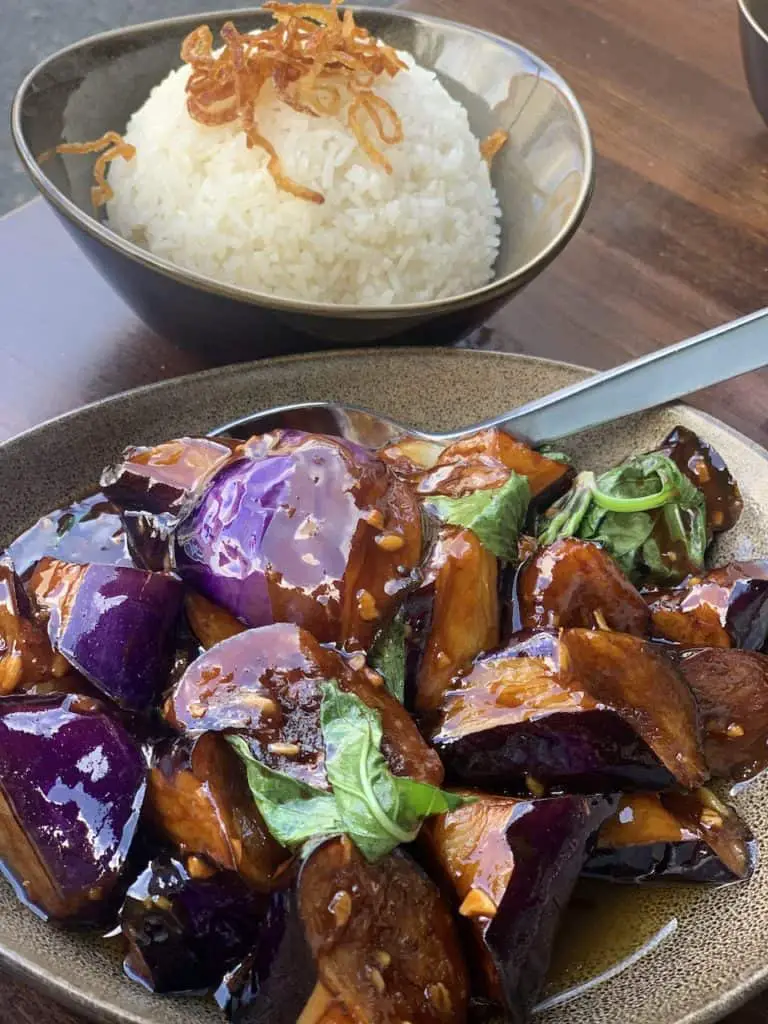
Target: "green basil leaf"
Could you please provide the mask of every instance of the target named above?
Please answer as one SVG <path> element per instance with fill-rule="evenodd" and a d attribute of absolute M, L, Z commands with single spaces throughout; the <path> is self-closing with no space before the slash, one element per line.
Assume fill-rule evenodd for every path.
<path fill-rule="evenodd" d="M 387 628 L 378 636 L 368 655 L 368 661 L 372 668 L 381 674 L 389 691 L 403 704 L 405 697 L 406 646 L 405 620 L 402 612 L 398 612 Z"/>
<path fill-rule="evenodd" d="M 385 855 L 401 843 L 413 842 L 425 816 L 456 807 L 466 802 L 466 798 L 444 793 L 432 786 L 392 775 L 381 750 L 382 731 L 380 715 L 354 694 L 341 690 L 335 682 L 322 683 L 321 726 L 325 745 L 327 774 L 332 787 L 343 828 L 368 860 L 373 861 Z"/>
<path fill-rule="evenodd" d="M 559 538 L 572 536 L 601 543 L 626 573 L 634 582 L 653 580 L 666 583 L 677 582 L 688 573 L 702 569 L 708 540 L 705 497 L 665 453 L 657 451 L 631 458 L 596 478 L 592 473 L 579 473 L 570 492 L 551 508 L 539 524 L 539 543 L 550 544 Z"/>
<path fill-rule="evenodd" d="M 333 794 L 325 792 L 268 767 L 254 757 L 246 741 L 240 736 L 227 736 L 228 740 L 245 764 L 249 786 L 255 802 L 270 832 L 277 842 L 290 849 L 297 847 L 313 837 L 338 834 L 344 831 Z"/>
<path fill-rule="evenodd" d="M 460 498 L 433 496 L 429 498 L 429 503 L 444 522 L 470 529 L 475 533 L 483 545 L 500 559 L 512 562 L 517 561 L 517 546 L 519 533 L 525 519 L 530 499 L 530 488 L 527 478 L 511 471 L 510 477 L 501 487 L 479 490 Z"/>

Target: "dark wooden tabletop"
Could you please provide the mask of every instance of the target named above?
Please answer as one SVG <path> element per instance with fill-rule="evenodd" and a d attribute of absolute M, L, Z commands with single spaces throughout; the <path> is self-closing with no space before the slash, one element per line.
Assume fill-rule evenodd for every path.
<path fill-rule="evenodd" d="M 743 80 L 738 43 L 736 6 L 732 0 L 698 0 L 693 4 L 640 0 L 455 0 L 415 0 L 418 9 L 466 21 L 516 39 L 548 59 L 568 79 L 587 111 L 598 151 L 596 196 L 580 232 L 551 268 L 495 318 L 473 343 L 606 367 L 761 307 L 768 301 L 768 133 L 751 104 Z M 149 382 L 202 369 L 207 364 L 145 329 L 86 263 L 47 209 L 38 200 L 0 221 L 0 436 L 5 437 L 86 402 Z M 698 394 L 691 400 L 768 446 L 768 371 L 761 371 Z M 73 1016 L 9 978 L 0 976 L 0 1022 L 11 1024 L 76 1024 Z M 729 1024 L 768 1022 L 767 995 L 730 1017 Z"/>

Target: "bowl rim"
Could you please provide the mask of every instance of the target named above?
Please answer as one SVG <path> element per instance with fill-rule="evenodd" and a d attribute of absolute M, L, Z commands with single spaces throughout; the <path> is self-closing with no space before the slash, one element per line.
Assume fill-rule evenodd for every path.
<path fill-rule="evenodd" d="M 737 0 L 740 13 L 749 25 L 752 30 L 758 34 L 768 46 L 768 28 L 762 26 L 758 21 L 752 11 L 750 0 Z"/>
<path fill-rule="evenodd" d="M 87 46 L 127 36 L 141 36 L 161 28 L 178 27 L 180 32 L 205 20 L 250 17 L 266 14 L 258 5 L 174 16 L 93 34 L 54 52 L 35 65 L 24 77 L 13 97 L 10 120 L 11 136 L 20 159 L 36 188 L 58 213 L 95 240 L 146 268 L 192 288 L 222 297 L 286 313 L 342 318 L 383 320 L 452 312 L 504 296 L 516 285 L 522 286 L 555 258 L 574 234 L 585 214 L 594 190 L 595 153 L 592 135 L 583 108 L 565 79 L 537 54 L 517 42 L 473 26 L 443 18 L 414 12 L 351 4 L 350 9 L 357 13 L 384 14 L 388 17 L 461 31 L 490 40 L 505 49 L 512 49 L 538 68 L 537 82 L 543 78 L 554 84 L 568 103 L 578 129 L 584 163 L 578 194 L 568 218 L 548 244 L 537 254 L 515 270 L 478 288 L 445 298 L 383 306 L 325 303 L 284 297 L 218 281 L 158 256 L 119 235 L 93 216 L 84 212 L 55 186 L 42 169 L 27 143 L 22 125 L 22 107 L 32 84 L 49 66 Z"/>

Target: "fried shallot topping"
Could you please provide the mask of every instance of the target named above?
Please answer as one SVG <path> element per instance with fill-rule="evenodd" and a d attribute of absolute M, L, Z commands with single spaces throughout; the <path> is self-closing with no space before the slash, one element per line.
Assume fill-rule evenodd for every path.
<path fill-rule="evenodd" d="M 64 143 L 46 151 L 38 156 L 38 163 L 42 164 L 56 154 L 85 154 L 96 153 L 100 154 L 94 165 L 93 173 L 95 183 L 91 190 L 91 197 L 94 208 L 98 208 L 113 198 L 113 191 L 106 179 L 106 170 L 109 163 L 118 157 L 130 160 L 135 156 L 135 147 L 126 142 L 120 134 L 114 131 L 107 131 L 100 139 L 82 143 Z"/>
<path fill-rule="evenodd" d="M 254 35 L 240 33 L 231 21 L 220 29 L 224 47 L 217 55 L 213 50 L 213 36 L 207 25 L 197 28 L 182 42 L 181 57 L 193 69 L 186 87 L 188 112 L 199 124 L 216 125 L 238 122 L 250 148 L 261 147 L 269 156 L 267 168 L 279 188 L 298 197 L 316 203 L 325 202 L 322 194 L 296 183 L 284 173 L 279 156 L 270 141 L 260 132 L 256 113 L 257 101 L 264 86 L 270 81 L 278 98 L 292 108 L 311 116 L 344 116 L 360 147 L 373 162 L 391 174 L 391 166 L 367 130 L 371 122 L 380 142 L 390 145 L 403 141 L 402 123 L 394 109 L 372 90 L 376 79 L 384 73 L 390 77 L 407 68 L 393 48 L 380 43 L 364 29 L 356 25 L 352 10 L 339 13 L 337 0 L 329 6 L 308 3 L 292 4 L 269 0 L 262 6 L 271 12 L 277 24 Z"/>
<path fill-rule="evenodd" d="M 497 129 L 488 136 L 480 145 L 480 152 L 482 157 L 489 166 L 497 153 L 501 150 L 508 140 L 509 136 L 507 132 L 501 129 Z"/>

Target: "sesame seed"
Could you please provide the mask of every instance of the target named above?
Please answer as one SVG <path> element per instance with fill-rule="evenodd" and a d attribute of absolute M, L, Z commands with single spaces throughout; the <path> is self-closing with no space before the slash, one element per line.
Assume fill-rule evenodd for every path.
<path fill-rule="evenodd" d="M 348 665 L 355 671 L 360 671 L 365 668 L 366 660 L 365 655 L 361 653 L 358 653 L 349 658 Z"/>
<path fill-rule="evenodd" d="M 270 753 L 278 756 L 295 757 L 299 755 L 301 751 L 300 746 L 294 743 L 279 742 L 269 743 L 267 748 Z"/>
<path fill-rule="evenodd" d="M 357 592 L 357 600 L 358 612 L 361 618 L 365 621 L 372 621 L 378 618 L 379 614 L 373 595 L 367 590 L 363 589 Z"/>
<path fill-rule="evenodd" d="M 382 969 L 386 969 L 391 963 L 391 957 L 389 953 L 384 950 L 379 950 L 375 952 L 374 956 L 377 962 Z"/>
<path fill-rule="evenodd" d="M 433 1006 L 442 1014 L 449 1014 L 452 1010 L 452 1001 L 447 988 L 441 981 L 428 986 L 427 991 L 428 997 Z"/>
<path fill-rule="evenodd" d="M 729 738 L 738 738 L 744 736 L 744 728 L 740 725 L 736 723 L 730 723 L 727 728 L 726 733 Z"/>
<path fill-rule="evenodd" d="M 382 675 L 369 667 L 364 668 L 364 674 L 367 681 L 374 687 L 381 687 L 384 683 L 384 679 Z"/>
<path fill-rule="evenodd" d="M 376 544 L 383 550 L 387 552 L 394 552 L 400 550 L 405 544 L 404 538 L 400 534 L 394 533 L 381 533 L 375 537 Z"/>
<path fill-rule="evenodd" d="M 336 928 L 343 928 L 347 923 L 350 917 L 352 908 L 352 900 L 348 891 L 340 890 L 334 895 L 329 904 L 328 908 L 335 920 Z"/>
<path fill-rule="evenodd" d="M 447 667 L 450 663 L 450 659 L 448 655 L 443 651 L 439 651 L 436 656 L 436 666 L 439 668 L 443 668 Z"/>
<path fill-rule="evenodd" d="M 526 787 L 533 796 L 539 798 L 545 796 L 547 789 L 545 785 L 534 777 L 530 775 L 526 775 L 525 778 Z"/>
<path fill-rule="evenodd" d="M 239 694 L 240 703 L 250 707 L 258 708 L 264 714 L 274 714 L 278 712 L 279 708 L 276 702 L 270 698 L 260 694 L 245 690 Z"/>
<path fill-rule="evenodd" d="M 189 713 L 191 717 L 198 719 L 204 717 L 206 713 L 206 709 L 204 705 L 198 702 L 194 702 L 189 705 Z"/>
<path fill-rule="evenodd" d="M 204 859 L 196 855 L 190 855 L 186 861 L 186 869 L 191 878 L 196 879 L 205 879 L 211 877 L 215 872 L 211 865 L 207 863 Z"/>
<path fill-rule="evenodd" d="M 380 510 L 373 508 L 365 515 L 365 519 L 368 524 L 374 528 L 380 530 L 384 528 L 384 515 Z"/>
<path fill-rule="evenodd" d="M 386 989 L 386 985 L 383 977 L 379 970 L 375 968 L 369 968 L 369 974 L 371 981 L 379 994 L 383 994 Z"/>
<path fill-rule="evenodd" d="M 701 825 L 708 828 L 720 828 L 723 824 L 723 819 L 720 814 L 710 808 L 706 808 L 701 812 L 700 819 Z"/>
<path fill-rule="evenodd" d="M 599 629 L 605 631 L 610 631 L 610 628 L 601 609 L 595 609 L 593 612 L 593 616 L 596 624 Z"/>

